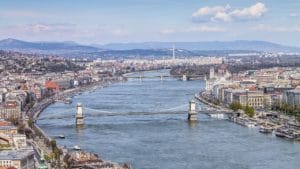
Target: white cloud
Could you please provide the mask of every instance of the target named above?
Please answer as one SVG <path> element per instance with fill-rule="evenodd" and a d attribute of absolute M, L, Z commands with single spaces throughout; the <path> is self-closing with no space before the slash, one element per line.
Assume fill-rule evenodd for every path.
<path fill-rule="evenodd" d="M 128 33 L 125 29 L 119 28 L 115 28 L 117 29 L 114 29 L 110 31 L 112 35 L 117 36 L 124 36 L 128 35 Z"/>
<path fill-rule="evenodd" d="M 164 29 L 159 32 L 162 34 L 171 34 L 176 33 L 176 30 L 172 29 Z"/>
<path fill-rule="evenodd" d="M 0 39 L 7 38 L 12 38 L 23 39 L 33 41 L 62 41 L 66 40 L 85 41 L 91 41 L 95 39 L 109 39 L 125 37 L 128 35 L 128 31 L 124 27 L 112 26 L 102 26 L 86 28 L 83 28 L 79 25 L 68 23 L 54 23 L 52 24 L 39 23 L 35 24 L 18 25 L 4 26 L 0 26 Z"/>
<path fill-rule="evenodd" d="M 29 24 L 24 26 L 23 29 L 28 31 L 37 32 L 61 32 L 74 31 L 76 29 L 76 25 L 74 24 L 63 23 L 55 24 L 44 24 L 38 23 L 40 24 Z"/>
<path fill-rule="evenodd" d="M 232 20 L 231 16 L 227 13 L 225 12 L 219 12 L 214 15 L 216 16 L 213 16 L 212 20 L 215 21 L 221 21 L 228 22 Z"/>
<path fill-rule="evenodd" d="M 297 17 L 298 15 L 298 14 L 293 12 L 288 14 L 290 15 L 288 16 L 293 17 Z"/>
<path fill-rule="evenodd" d="M 300 26 L 280 26 L 260 24 L 260 25 L 255 26 L 251 28 L 251 29 L 255 31 L 272 32 L 300 32 Z"/>
<path fill-rule="evenodd" d="M 3 17 L 37 17 L 42 15 L 41 13 L 33 11 L 25 10 L 2 10 L 4 11 L 0 11 L 0 16 Z"/>
<path fill-rule="evenodd" d="M 267 12 L 267 8 L 264 4 L 259 2 L 249 7 L 241 9 L 232 9 L 230 5 L 222 6 L 208 7 L 204 7 L 199 9 L 195 12 L 192 15 L 193 21 L 198 22 L 206 22 L 211 21 L 218 22 L 216 21 L 228 22 L 236 20 L 247 20 L 260 18 Z"/>
<path fill-rule="evenodd" d="M 230 15 L 233 17 L 244 19 L 246 19 L 259 18 L 263 16 L 266 11 L 267 13 L 267 9 L 263 3 L 258 3 L 248 8 L 245 8 L 241 10 L 237 9 L 231 12 Z"/>
<path fill-rule="evenodd" d="M 208 26 L 204 25 L 202 26 L 193 26 L 189 27 L 185 30 L 183 31 L 188 32 L 223 32 L 227 31 L 223 28 L 215 26 Z"/>
<path fill-rule="evenodd" d="M 231 7 L 228 5 L 224 6 L 225 7 L 221 6 L 209 7 L 204 7 L 199 9 L 195 12 L 192 15 L 193 19 L 197 21 L 207 21 L 217 19 L 216 15 L 219 14 L 226 14 L 229 10 Z"/>
<path fill-rule="evenodd" d="M 198 26 L 191 26 L 180 29 L 174 29 L 168 28 L 170 29 L 164 29 L 160 31 L 161 34 L 170 35 L 168 34 L 183 33 L 195 33 L 199 32 L 197 33 L 208 32 L 225 32 L 226 30 L 226 29 L 216 26 L 200 25 L 196 25 Z"/>

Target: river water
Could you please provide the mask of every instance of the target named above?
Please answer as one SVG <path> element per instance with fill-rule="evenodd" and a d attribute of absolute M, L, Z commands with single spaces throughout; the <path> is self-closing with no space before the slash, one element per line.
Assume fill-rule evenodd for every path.
<path fill-rule="evenodd" d="M 181 81 L 171 78 L 165 78 L 163 82 L 158 78 L 150 78 L 141 80 L 137 79 L 131 79 L 124 83 L 117 83 L 105 88 L 75 96 L 72 104 L 57 103 L 50 106 L 41 114 L 38 124 L 49 136 L 64 134 L 66 139 L 57 140 L 60 145 L 70 147 L 77 145 L 86 150 L 97 153 L 104 159 L 122 163 L 130 163 L 134 169 L 259 169 L 300 169 L 300 142 L 294 142 L 259 133 L 257 129 L 249 129 L 227 121 L 214 119 L 202 114 L 198 115 L 198 122 L 190 124 L 187 120 L 188 101 L 194 97 L 195 92 L 205 87 L 204 81 Z M 74 116 L 76 111 L 76 105 L 79 101 L 84 105 L 85 123 L 84 128 L 76 129 Z M 150 76 L 168 74 L 166 70 L 146 72 L 143 75 Z M 148 115 L 152 112 L 175 112 L 175 114 L 162 114 Z M 198 109 L 202 104 L 198 103 Z M 111 117 L 113 113 L 117 114 Z"/>

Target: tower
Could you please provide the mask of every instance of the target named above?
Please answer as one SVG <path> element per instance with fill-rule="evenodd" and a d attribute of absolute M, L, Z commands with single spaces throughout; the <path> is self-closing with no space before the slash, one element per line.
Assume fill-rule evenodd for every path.
<path fill-rule="evenodd" d="M 172 54 L 173 58 L 172 56 L 173 60 L 177 59 L 175 57 L 175 45 L 173 45 L 173 56 Z"/>
<path fill-rule="evenodd" d="M 84 123 L 84 119 L 83 114 L 82 104 L 80 103 L 78 103 L 77 106 L 77 110 L 75 118 L 76 118 L 76 126 L 81 125 L 85 124 Z"/>
<path fill-rule="evenodd" d="M 196 104 L 194 100 L 192 100 L 189 102 L 189 106 L 188 119 L 190 121 L 197 121 L 197 115 L 196 108 Z"/>
<path fill-rule="evenodd" d="M 210 68 L 209 79 L 215 78 L 214 77 L 214 67 L 212 67 Z"/>

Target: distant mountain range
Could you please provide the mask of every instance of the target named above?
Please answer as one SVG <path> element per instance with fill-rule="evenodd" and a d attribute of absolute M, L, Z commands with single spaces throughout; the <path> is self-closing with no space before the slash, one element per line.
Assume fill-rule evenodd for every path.
<path fill-rule="evenodd" d="M 209 55 L 243 52 L 300 52 L 300 47 L 292 47 L 264 41 L 248 41 L 244 40 L 236 41 L 221 41 L 199 42 L 155 42 L 133 43 L 115 43 L 103 45 L 81 45 L 74 42 L 28 42 L 15 39 L 5 39 L 0 41 L 0 50 L 8 50 L 29 53 L 52 54 L 57 54 L 65 56 L 78 57 L 116 57 L 153 56 L 168 56 L 172 55 L 172 46 L 176 46 L 176 55 L 181 56 Z"/>
<path fill-rule="evenodd" d="M 72 53 L 77 52 L 98 52 L 99 50 L 98 48 L 90 46 L 80 45 L 74 42 L 28 42 L 15 39 L 5 39 L 0 41 L 0 49 L 5 50 L 9 50 L 23 52 L 35 53 L 56 54 Z"/>
<path fill-rule="evenodd" d="M 179 49 L 183 49 L 193 51 L 202 51 L 233 50 L 231 51 L 238 50 L 258 51 L 271 52 L 298 52 L 300 51 L 300 47 L 292 47 L 264 41 L 253 41 L 240 40 L 236 41 L 221 41 L 187 42 L 155 42 L 133 43 L 115 43 L 104 45 L 93 45 L 93 46 L 105 49 L 119 50 L 142 49 L 153 49 L 172 48 L 173 44 L 175 47 Z"/>

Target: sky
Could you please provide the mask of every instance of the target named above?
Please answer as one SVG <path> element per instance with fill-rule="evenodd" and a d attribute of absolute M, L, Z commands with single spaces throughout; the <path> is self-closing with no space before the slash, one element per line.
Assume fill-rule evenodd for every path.
<path fill-rule="evenodd" d="M 300 0 L 262 0 L 258 1 L 254 0 L 0 0 L 0 39 L 12 38 L 30 41 L 74 41 L 84 44 L 96 44 L 117 43 L 157 41 L 166 42 L 224 41 L 241 40 L 260 40 L 273 42 L 293 46 L 300 46 Z"/>

